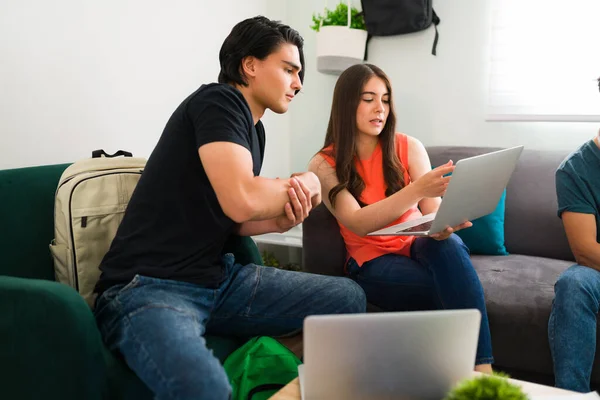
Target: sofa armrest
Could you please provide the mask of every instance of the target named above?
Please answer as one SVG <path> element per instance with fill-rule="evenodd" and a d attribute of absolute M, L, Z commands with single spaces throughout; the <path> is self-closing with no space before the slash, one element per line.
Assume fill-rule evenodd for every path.
<path fill-rule="evenodd" d="M 262 257 L 256 244 L 251 237 L 243 236 L 232 234 L 225 243 L 222 254 L 231 253 L 235 255 L 235 262 L 244 265 L 252 263 L 259 265 L 263 265 Z"/>
<path fill-rule="evenodd" d="M 106 397 L 106 368 L 103 356 L 103 344 L 92 313 L 82 297 L 73 288 L 51 281 L 0 276 L 0 375 L 2 383 L 2 398 L 37 399 L 98 399 Z"/>

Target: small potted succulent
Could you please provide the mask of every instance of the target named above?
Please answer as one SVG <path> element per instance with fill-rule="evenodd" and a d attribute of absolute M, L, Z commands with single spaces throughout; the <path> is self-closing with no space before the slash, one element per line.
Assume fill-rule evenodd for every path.
<path fill-rule="evenodd" d="M 331 74 L 338 74 L 350 66 L 363 61 L 366 47 L 367 33 L 363 15 L 360 11 L 352 7 L 349 0 L 348 4 L 340 3 L 332 10 L 325 8 L 324 14 L 312 15 L 313 24 L 311 28 L 317 32 L 317 69 L 321 72 Z"/>

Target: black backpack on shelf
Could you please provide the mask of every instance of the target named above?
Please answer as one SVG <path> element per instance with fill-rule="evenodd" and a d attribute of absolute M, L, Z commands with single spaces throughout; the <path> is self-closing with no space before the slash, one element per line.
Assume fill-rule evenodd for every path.
<path fill-rule="evenodd" d="M 439 37 L 436 26 L 441 22 L 432 7 L 432 0 L 361 0 L 363 14 L 368 34 L 367 44 L 372 36 L 388 36 L 397 35 L 415 32 L 423 30 L 434 24 L 435 30 L 435 37 L 432 49 L 432 54 L 436 55 L 437 42 Z"/>

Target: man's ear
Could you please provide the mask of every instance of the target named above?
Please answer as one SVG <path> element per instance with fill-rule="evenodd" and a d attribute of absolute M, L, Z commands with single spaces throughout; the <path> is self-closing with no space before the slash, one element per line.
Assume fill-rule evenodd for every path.
<path fill-rule="evenodd" d="M 245 80 L 250 80 L 256 76 L 257 61 L 258 61 L 255 57 L 251 56 L 246 56 L 248 57 L 243 58 L 241 62 L 242 75 L 247 79 Z"/>

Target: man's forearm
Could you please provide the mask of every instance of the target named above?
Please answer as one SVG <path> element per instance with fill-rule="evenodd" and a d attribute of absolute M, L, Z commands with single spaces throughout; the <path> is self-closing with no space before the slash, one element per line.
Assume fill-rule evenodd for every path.
<path fill-rule="evenodd" d="M 283 214 L 285 205 L 289 200 L 288 190 L 292 187 L 288 179 L 272 179 L 260 177 L 255 177 L 247 191 L 247 196 L 251 211 L 248 219 L 257 222 L 263 222 L 279 216 Z"/>
<path fill-rule="evenodd" d="M 251 236 L 275 232 L 280 233 L 278 226 L 275 222 L 275 218 L 267 220 L 259 221 L 248 221 L 237 225 L 237 229 L 236 233 L 241 236 Z"/>

